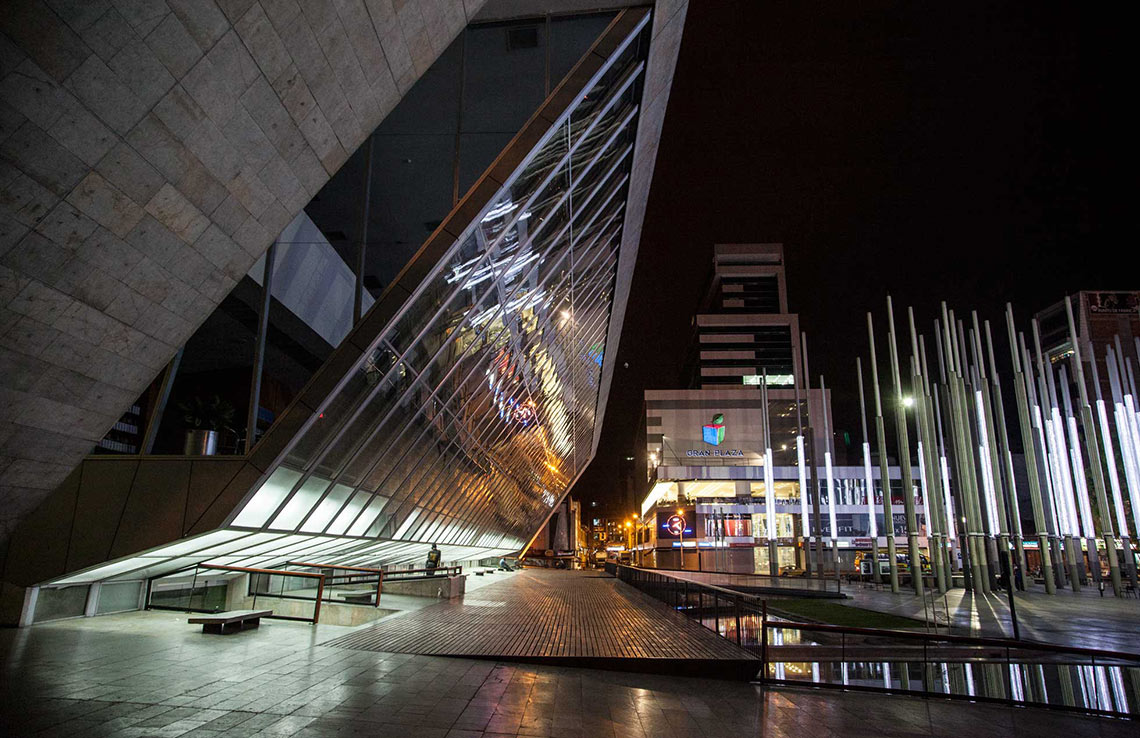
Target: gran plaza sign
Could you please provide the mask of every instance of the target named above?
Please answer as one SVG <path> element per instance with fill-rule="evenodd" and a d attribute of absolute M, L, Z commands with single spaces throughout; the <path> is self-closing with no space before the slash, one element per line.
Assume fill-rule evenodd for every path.
<path fill-rule="evenodd" d="M 745 452 L 741 449 L 722 449 L 716 448 L 714 449 L 689 449 L 685 452 L 687 457 L 731 457 L 744 458 Z"/>

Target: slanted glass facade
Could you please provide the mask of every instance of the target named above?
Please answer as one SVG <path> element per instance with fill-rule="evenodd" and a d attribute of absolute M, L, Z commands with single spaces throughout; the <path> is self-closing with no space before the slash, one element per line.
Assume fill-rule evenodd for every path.
<path fill-rule="evenodd" d="M 594 87 L 550 131 L 506 185 L 487 204 L 302 433 L 293 441 L 284 459 L 232 521 L 236 527 L 517 548 L 536 529 L 590 456 L 600 372 L 611 302 L 636 117 L 638 82 L 644 67 L 639 39 L 632 36 Z"/>
<path fill-rule="evenodd" d="M 136 578 L 173 573 L 204 562 L 240 566 L 268 565 L 287 557 L 317 557 L 325 563 L 399 563 L 419 559 L 429 544 L 439 544 L 445 560 L 467 560 L 521 550 L 591 459 L 601 376 L 611 313 L 648 44 L 646 12 L 576 97 L 433 266 L 243 501 L 224 528 L 56 582 Z"/>

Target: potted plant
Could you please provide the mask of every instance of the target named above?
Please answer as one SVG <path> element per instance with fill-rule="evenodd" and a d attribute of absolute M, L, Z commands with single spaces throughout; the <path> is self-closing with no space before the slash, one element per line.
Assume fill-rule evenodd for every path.
<path fill-rule="evenodd" d="M 211 397 L 205 398 L 198 396 L 178 405 L 183 414 L 186 427 L 184 446 L 184 454 L 192 456 L 199 455 L 216 455 L 220 431 L 231 430 L 235 411 L 233 405 L 216 394 Z"/>

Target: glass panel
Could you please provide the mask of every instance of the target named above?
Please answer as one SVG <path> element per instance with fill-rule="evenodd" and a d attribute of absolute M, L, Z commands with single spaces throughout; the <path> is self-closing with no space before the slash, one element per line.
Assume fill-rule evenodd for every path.
<path fill-rule="evenodd" d="M 84 614 L 89 587 L 84 585 L 78 586 L 55 588 L 43 587 L 38 591 L 33 618 L 33 622 L 38 622 L 73 617 L 78 617 Z"/>
<path fill-rule="evenodd" d="M 352 488 L 343 484 L 336 484 L 301 528 L 302 532 L 321 532 L 333 517 L 340 510 L 341 506 L 352 492 Z"/>
<path fill-rule="evenodd" d="M 262 527 L 290 492 L 295 483 L 300 479 L 301 474 L 285 467 L 279 467 L 270 476 L 244 508 L 234 521 L 232 525 L 244 527 Z"/>
<path fill-rule="evenodd" d="M 313 508 L 330 485 L 330 480 L 319 477 L 314 475 L 305 481 L 274 520 L 269 527 L 280 530 L 294 530 L 304 518 Z"/>
<path fill-rule="evenodd" d="M 337 516 L 333 523 L 328 527 L 328 533 L 334 535 L 340 535 L 344 534 L 348 527 L 355 519 L 361 510 L 371 497 L 369 493 L 362 491 L 358 491 L 353 496 L 349 502 L 345 507 Z"/>
<path fill-rule="evenodd" d="M 364 535 L 369 527 L 380 513 L 389 499 L 378 495 L 372 498 L 367 507 L 361 514 L 349 530 L 347 535 L 359 536 Z"/>
<path fill-rule="evenodd" d="M 97 613 L 102 614 L 132 610 L 137 610 L 139 606 L 139 600 L 143 582 L 105 582 L 100 587 L 97 606 Z"/>
<path fill-rule="evenodd" d="M 248 535 L 244 531 L 221 530 L 189 539 L 170 546 L 164 547 L 159 553 L 163 556 L 167 557 L 202 551 L 234 539 Z"/>

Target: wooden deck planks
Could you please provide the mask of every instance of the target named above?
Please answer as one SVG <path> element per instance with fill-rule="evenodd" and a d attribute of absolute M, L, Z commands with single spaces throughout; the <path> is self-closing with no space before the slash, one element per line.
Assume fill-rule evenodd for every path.
<path fill-rule="evenodd" d="M 518 658 L 600 658 L 752 660 L 754 656 L 646 595 L 610 577 L 591 572 L 540 570 L 523 570 L 504 581 L 482 587 L 470 595 L 433 605 L 329 641 L 324 645 L 359 650 L 437 655 Z"/>

